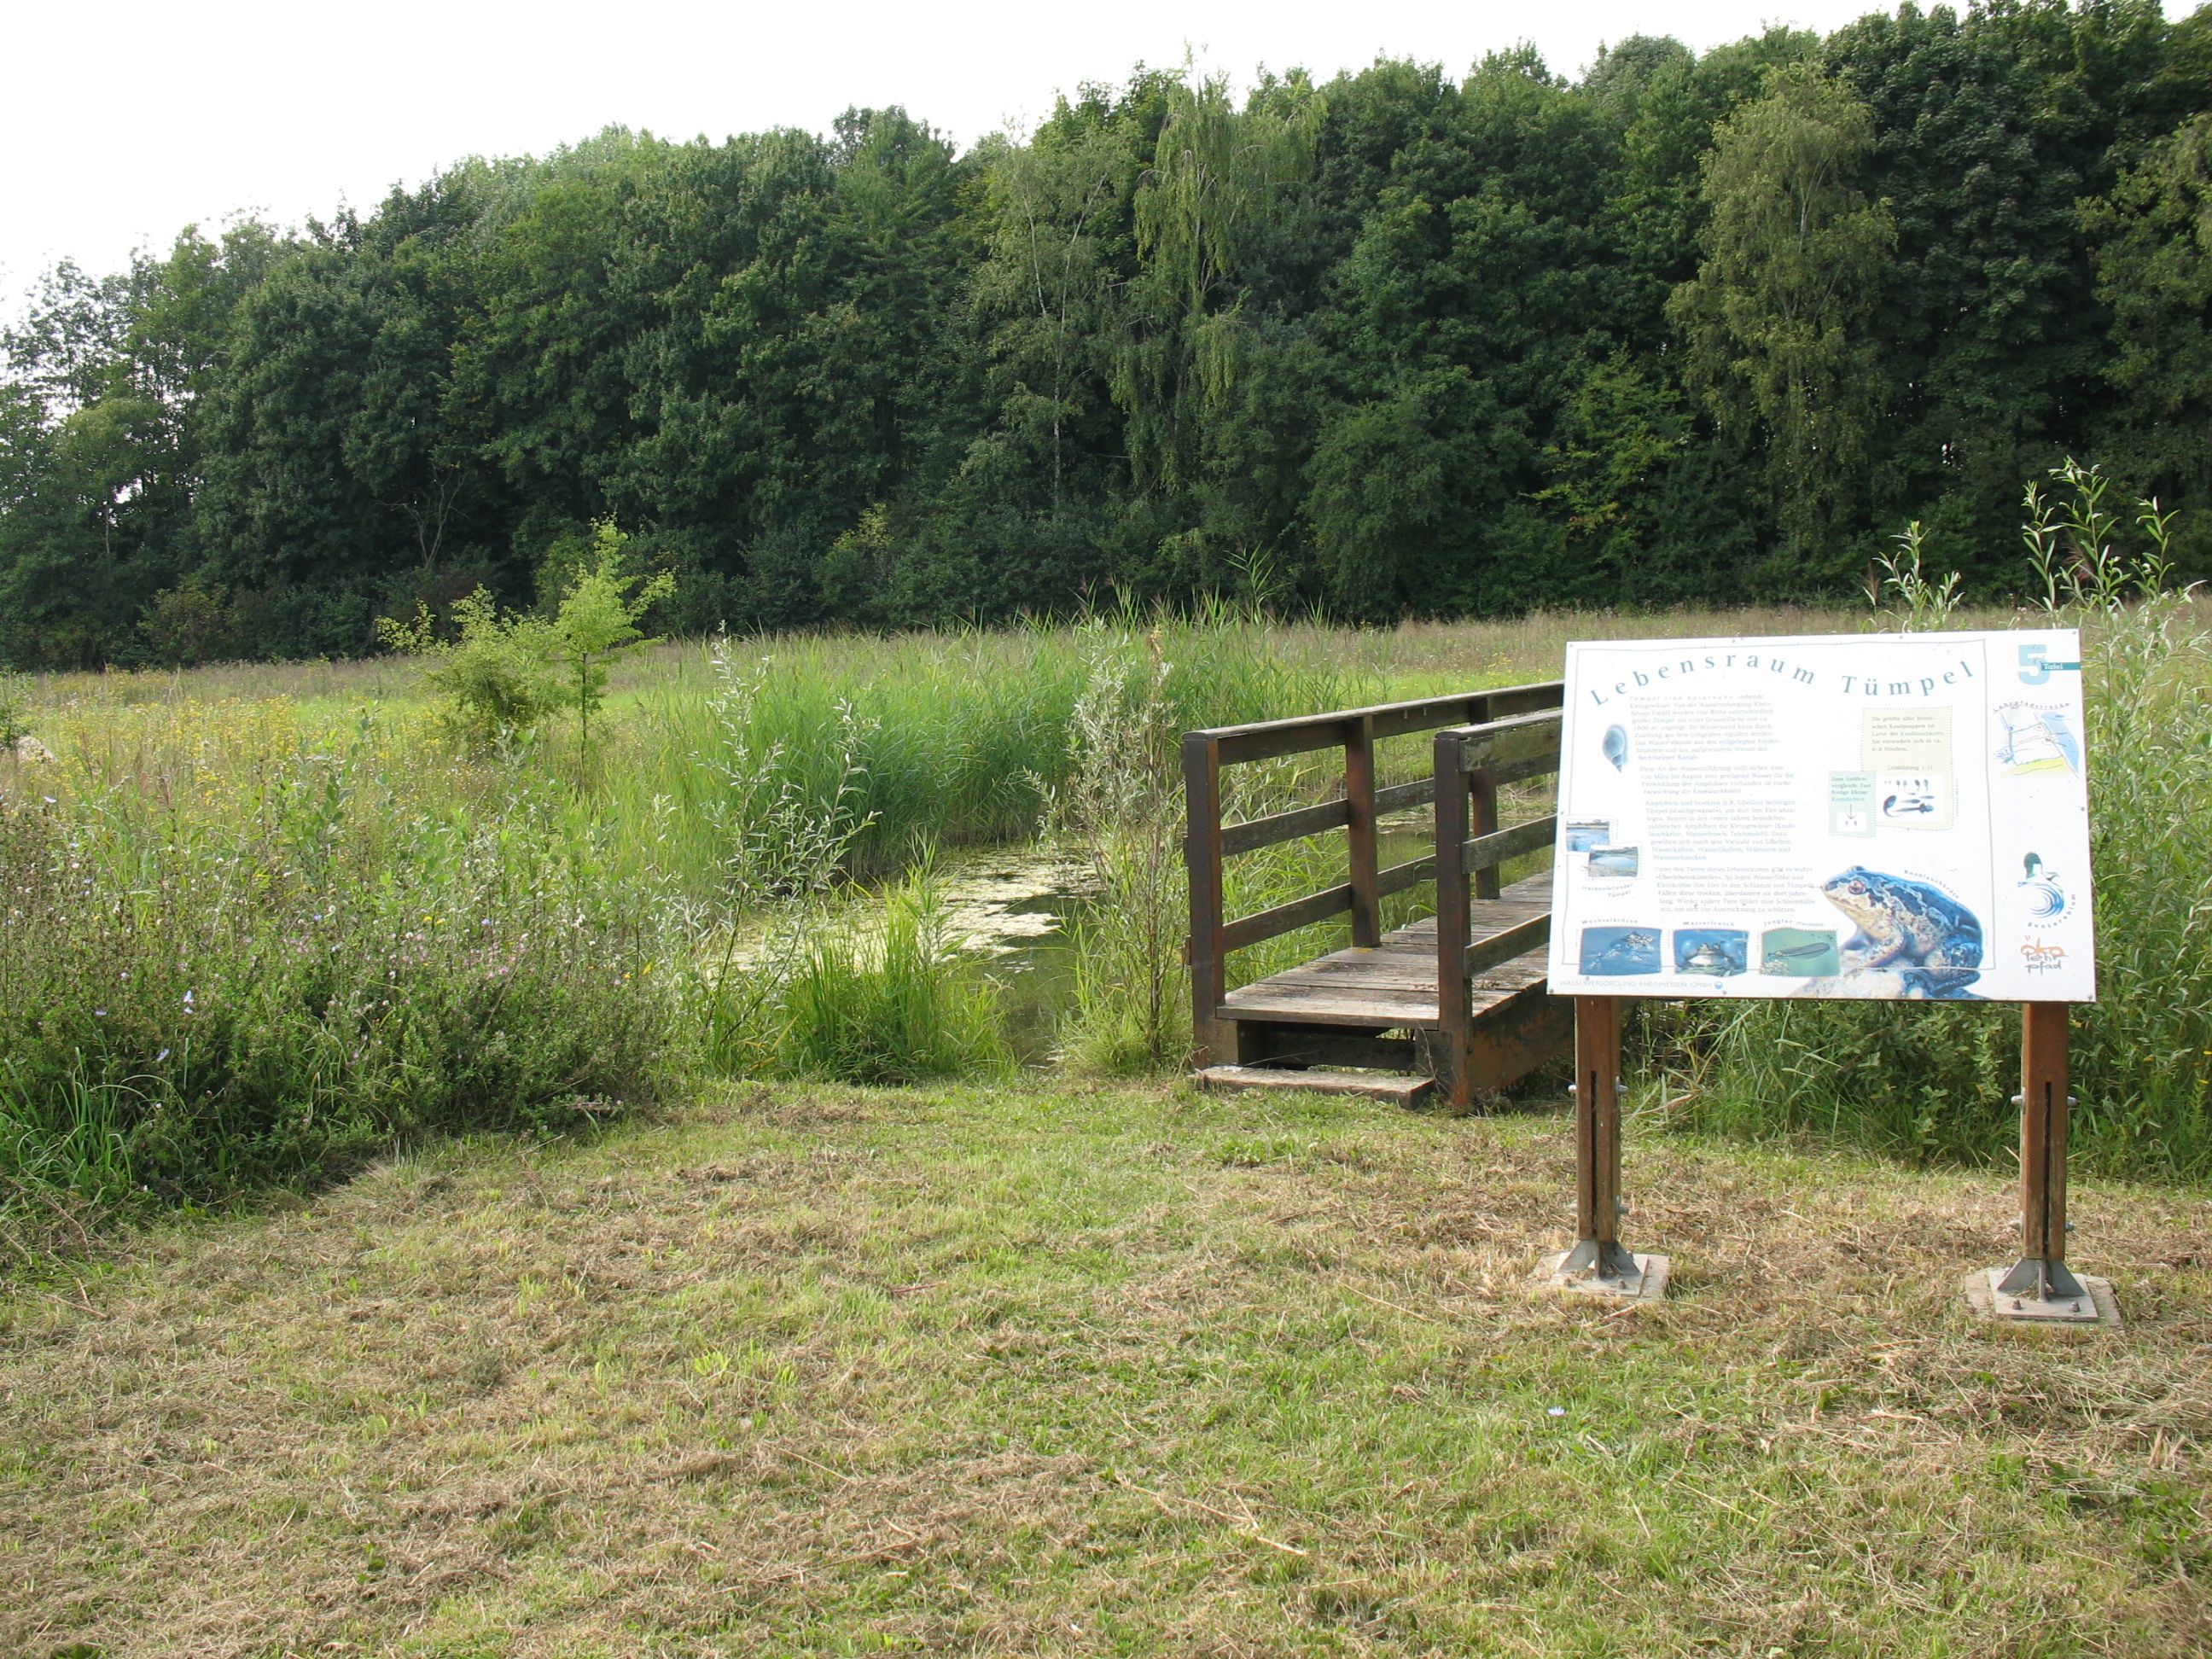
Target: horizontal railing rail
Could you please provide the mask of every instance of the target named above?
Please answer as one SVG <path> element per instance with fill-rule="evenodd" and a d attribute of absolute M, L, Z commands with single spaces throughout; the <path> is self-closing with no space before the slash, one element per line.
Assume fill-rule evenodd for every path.
<path fill-rule="evenodd" d="M 1558 682 L 1543 683 L 1332 711 L 1323 714 L 1209 729 L 1190 734 L 1217 744 L 1222 764 L 1236 764 L 1338 747 L 1363 732 L 1375 740 L 1486 720 L 1532 709 L 1559 706 Z"/>
<path fill-rule="evenodd" d="M 1504 768 L 1529 769 L 1522 775 L 1537 775 L 1557 770 L 1563 712 L 1555 708 L 1459 728 L 1450 750 L 1460 775 L 1483 767 L 1495 772 Z"/>

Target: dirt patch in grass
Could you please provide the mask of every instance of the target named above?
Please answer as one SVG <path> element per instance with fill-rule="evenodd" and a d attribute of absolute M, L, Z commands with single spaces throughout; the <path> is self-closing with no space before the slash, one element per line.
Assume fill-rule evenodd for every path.
<path fill-rule="evenodd" d="M 1555 1116 L 1453 1120 L 1355 1103 L 1066 1091 L 757 1094 L 570 1152 L 456 1148 L 385 1167 L 292 1214 L 151 1234 L 118 1260 L 0 1305 L 0 1648 L 12 1653 L 532 1656 L 805 1652 L 2184 1655 L 2212 1644 L 2205 1438 L 2212 1428 L 2212 1202 L 2196 1194 L 2092 1185 L 2075 1193 L 2080 1261 L 2115 1280 L 2125 1331 L 2027 1330 L 1973 1322 L 1956 1285 L 2012 1248 L 2012 1196 L 1999 1179 L 1634 1135 L 1630 1242 L 1674 1254 L 1674 1297 L 1626 1312 L 1533 1293 L 1534 1261 L 1566 1240 L 1572 1142 Z"/>

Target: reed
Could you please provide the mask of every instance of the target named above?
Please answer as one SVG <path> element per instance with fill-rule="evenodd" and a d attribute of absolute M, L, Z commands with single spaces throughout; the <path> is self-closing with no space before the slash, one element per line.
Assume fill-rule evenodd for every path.
<path fill-rule="evenodd" d="M 2069 1156 L 2092 1171 L 2197 1179 L 2212 1176 L 2212 621 L 2200 597 L 2171 591 L 2163 555 L 2170 518 L 2146 501 L 2130 524 L 2105 508 L 2096 472 L 2070 465 L 2057 472 L 2057 497 L 2032 489 L 2026 533 L 2051 614 L 2083 629 L 2093 869 L 2096 911 L 2100 1000 L 2074 1011 L 2071 1048 L 2076 1096 Z M 1678 1122 L 1748 1136 L 1809 1133 L 1859 1142 L 1917 1159 L 1983 1161 L 2009 1156 L 2019 1083 L 2019 1013 L 2014 1007 L 1862 1006 L 1778 1001 L 1656 1012 L 1644 1028 L 1653 1063 L 1646 1100 Z"/>
<path fill-rule="evenodd" d="M 769 1015 L 771 1046 L 769 1071 L 783 1076 L 870 1084 L 908 1084 L 932 1079 L 1006 1072 L 1012 1064 L 994 988 L 950 932 L 933 874 L 926 862 L 886 893 L 879 914 L 864 921 L 848 915 L 809 933 Z"/>

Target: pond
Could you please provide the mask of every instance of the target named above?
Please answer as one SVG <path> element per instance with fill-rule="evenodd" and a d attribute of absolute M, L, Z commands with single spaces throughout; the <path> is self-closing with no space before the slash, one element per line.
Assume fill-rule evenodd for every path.
<path fill-rule="evenodd" d="M 1030 843 L 950 850 L 937 855 L 935 884 L 948 916 L 950 934 L 963 950 L 982 958 L 1000 988 L 1011 1041 L 1024 1064 L 1042 1064 L 1052 1059 L 1057 1027 L 1074 994 L 1074 960 L 1071 930 L 1096 900 L 1094 879 L 1082 862 L 1060 848 Z M 1385 868 L 1428 855 L 1433 842 L 1432 821 L 1425 809 L 1387 818 L 1379 827 L 1378 861 Z"/>
<path fill-rule="evenodd" d="M 1060 848 L 1031 843 L 946 851 L 937 858 L 934 884 L 947 915 L 948 933 L 965 951 L 982 958 L 1000 989 L 1010 1041 L 1023 1064 L 1042 1064 L 1052 1057 L 1057 1026 L 1073 994 L 1073 955 L 1069 930 L 1091 902 L 1091 881 L 1088 869 Z"/>

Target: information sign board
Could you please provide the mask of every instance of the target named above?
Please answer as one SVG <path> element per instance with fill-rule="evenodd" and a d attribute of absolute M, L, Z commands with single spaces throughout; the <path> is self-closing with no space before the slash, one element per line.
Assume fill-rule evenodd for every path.
<path fill-rule="evenodd" d="M 1914 635 L 1577 642 L 1567 646 L 1549 984 L 1555 994 L 1644 997 L 1728 996 L 2094 1001 L 2095 993 L 2080 648 L 2073 629 Z"/>

